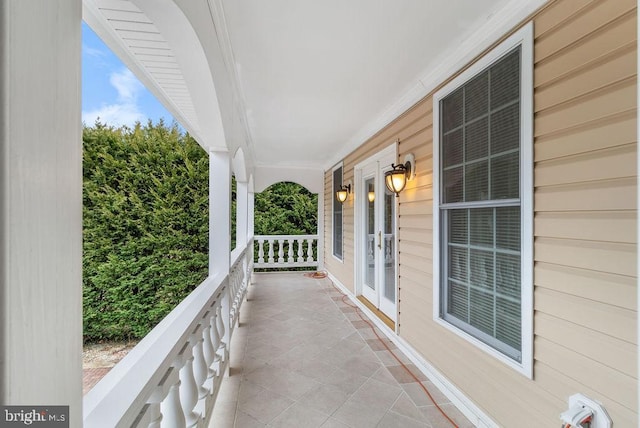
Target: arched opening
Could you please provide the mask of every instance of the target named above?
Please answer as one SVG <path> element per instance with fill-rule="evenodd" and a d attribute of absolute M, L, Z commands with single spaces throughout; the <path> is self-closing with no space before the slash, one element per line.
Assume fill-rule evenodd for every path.
<path fill-rule="evenodd" d="M 307 188 L 297 183 L 286 181 L 282 181 L 271 185 L 261 192 L 255 194 L 254 224 L 255 236 L 255 258 L 258 262 L 256 266 L 256 271 L 267 270 L 308 270 L 317 266 L 318 256 L 318 194 L 310 192 Z"/>

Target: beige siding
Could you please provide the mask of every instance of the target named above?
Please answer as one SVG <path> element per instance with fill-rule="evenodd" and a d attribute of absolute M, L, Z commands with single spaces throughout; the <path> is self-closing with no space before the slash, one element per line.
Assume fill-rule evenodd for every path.
<path fill-rule="evenodd" d="M 525 419 L 528 426 L 556 426 L 571 394 L 581 392 L 604 403 L 616 426 L 637 426 L 637 248 L 636 78 L 637 70 L 636 2 L 632 0 L 563 0 L 552 2 L 533 18 L 535 38 L 534 53 L 534 188 L 534 379 L 528 379 L 432 321 L 433 294 L 433 192 L 432 99 L 430 95 L 385 128 L 344 160 L 345 180 L 353 178 L 353 165 L 399 138 L 399 156 L 414 152 L 417 162 L 417 180 L 411 181 L 399 199 L 399 334 L 501 426 L 518 426 Z M 345 204 L 345 261 L 344 267 L 328 263 L 329 270 L 346 284 L 353 286 L 353 205 Z"/>

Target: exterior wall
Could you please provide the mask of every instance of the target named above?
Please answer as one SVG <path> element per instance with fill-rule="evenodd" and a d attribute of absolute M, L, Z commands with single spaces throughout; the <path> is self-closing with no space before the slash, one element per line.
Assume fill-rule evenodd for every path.
<path fill-rule="evenodd" d="M 530 380 L 433 321 L 433 278 L 432 99 L 430 95 L 373 137 L 343 161 L 345 181 L 353 178 L 353 165 L 399 138 L 399 160 L 409 151 L 416 155 L 417 177 L 399 197 L 399 333 L 413 348 L 501 426 L 556 426 L 571 394 L 582 393 L 603 403 L 617 426 L 637 426 L 637 371 L 636 242 L 637 213 L 636 128 L 637 21 L 635 0 L 559 1 L 551 3 L 534 16 L 534 111 L 534 183 L 535 237 L 534 260 L 534 376 Z M 327 263 L 327 269 L 344 284 L 353 288 L 353 199 L 345 203 L 345 266 Z M 330 249 L 331 229 L 330 216 L 326 216 L 327 260 L 332 260 Z M 331 175 L 326 175 L 326 213 L 330 212 Z"/>
<path fill-rule="evenodd" d="M 0 403 L 15 405 L 70 405 L 70 427 L 80 427 L 82 423 L 82 164 L 80 72 L 81 36 L 81 0 L 37 1 L 8 0 L 0 3 Z"/>

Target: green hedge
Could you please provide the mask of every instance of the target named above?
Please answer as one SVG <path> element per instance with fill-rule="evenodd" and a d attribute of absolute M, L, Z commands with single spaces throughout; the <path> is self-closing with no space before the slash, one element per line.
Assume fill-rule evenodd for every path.
<path fill-rule="evenodd" d="M 84 167 L 83 213 L 84 241 L 83 263 L 84 301 L 84 338 L 88 340 L 141 338 L 208 275 L 208 156 L 190 136 L 181 134 L 176 126 L 170 128 L 161 123 L 117 129 L 97 123 L 83 129 Z"/>
<path fill-rule="evenodd" d="M 98 123 L 83 129 L 83 163 L 84 175 L 83 198 L 83 295 L 84 339 L 88 342 L 142 338 L 204 279 L 208 272 L 208 156 L 190 136 L 182 134 L 176 126 L 167 127 L 162 121 L 155 125 L 150 122 L 145 126 L 115 128 Z M 317 197 L 295 183 L 279 183 L 256 195 L 255 234 L 314 234 L 317 222 Z"/>

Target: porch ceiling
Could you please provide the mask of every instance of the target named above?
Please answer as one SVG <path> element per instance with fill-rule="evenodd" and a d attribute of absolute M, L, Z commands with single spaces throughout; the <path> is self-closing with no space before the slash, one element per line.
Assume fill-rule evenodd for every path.
<path fill-rule="evenodd" d="M 343 157 L 433 88 L 439 75 L 452 71 L 442 67 L 452 56 L 462 57 L 461 46 L 476 44 L 477 40 L 522 11 L 522 4 L 542 4 L 542 0 L 326 0 L 83 0 L 86 20 L 183 124 L 206 147 L 235 149 L 242 147 L 251 166 L 286 166 L 326 168 Z"/>

